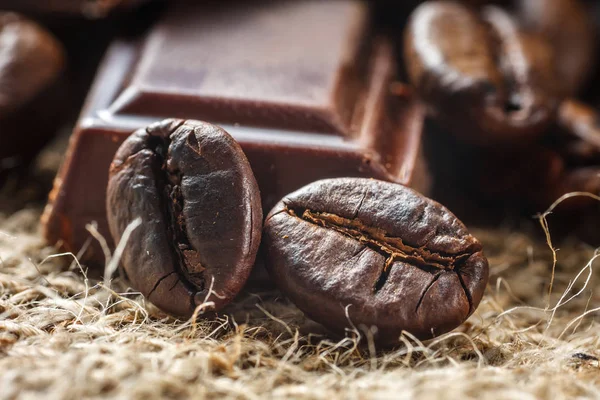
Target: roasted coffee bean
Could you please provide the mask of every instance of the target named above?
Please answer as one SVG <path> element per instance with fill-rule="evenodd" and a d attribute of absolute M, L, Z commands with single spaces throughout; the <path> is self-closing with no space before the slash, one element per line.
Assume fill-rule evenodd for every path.
<path fill-rule="evenodd" d="M 60 88 L 57 86 L 65 65 L 65 55 L 62 46 L 50 33 L 34 22 L 14 13 L 0 12 L 0 144 L 0 172 L 6 168 L 29 161 L 48 140 L 54 132 L 58 121 L 61 99 Z"/>
<path fill-rule="evenodd" d="M 552 47 L 558 76 L 558 82 L 567 95 L 576 94 L 590 76 L 590 73 L 594 70 L 596 38 L 593 22 L 584 4 L 579 0 L 518 0 L 516 12 L 521 26 L 529 32 L 536 33 L 542 35 Z"/>
<path fill-rule="evenodd" d="M 107 196 L 107 216 L 113 239 L 118 243 L 128 225 L 139 217 L 143 221 L 128 240 L 121 261 L 124 270 L 132 285 L 157 306 L 168 313 L 184 317 L 190 316 L 198 305 L 205 301 L 214 303 L 213 310 L 218 310 L 231 301 L 241 289 L 250 273 L 260 241 L 262 222 L 262 210 L 258 187 L 246 157 L 237 143 L 221 128 L 200 121 L 166 120 L 133 133 L 121 146 L 111 164 Z"/>
<path fill-rule="evenodd" d="M 471 174 L 467 179 L 472 183 L 469 187 L 471 193 L 492 203 L 507 205 L 509 204 L 532 212 L 543 211 L 554 201 L 558 185 L 566 173 L 563 159 L 558 152 L 546 148 L 540 145 L 536 145 L 520 151 L 510 152 L 491 152 L 474 157 Z"/>
<path fill-rule="evenodd" d="M 556 134 L 558 142 L 554 144 L 567 164 L 567 170 L 561 178 L 556 181 L 554 192 L 549 196 L 552 201 L 567 193 L 576 192 L 585 192 L 600 195 L 600 116 L 594 108 L 576 100 L 569 99 L 563 101 L 559 109 L 557 124 L 558 128 Z M 578 196 L 565 201 L 560 210 L 571 209 L 584 214 L 597 206 L 597 201 L 589 197 Z"/>
<path fill-rule="evenodd" d="M 468 233 L 464 225 L 443 206 L 404 186 L 366 178 L 339 178 L 318 181 L 302 188 L 286 197 L 275 206 L 266 219 L 263 235 L 267 268 L 282 292 L 310 317 L 333 331 L 340 333 L 351 326 L 350 321 L 357 326 L 376 327 L 375 339 L 384 345 L 397 343 L 403 329 L 420 338 L 430 338 L 454 329 L 471 315 L 481 300 L 488 277 L 488 264 L 479 241 Z"/>
<path fill-rule="evenodd" d="M 518 146 L 530 143 L 540 136 L 553 121 L 559 100 L 554 64 L 551 49 L 541 37 L 520 31 L 514 20 L 503 10 L 495 6 L 485 6 L 479 14 L 467 7 L 455 2 L 432 1 L 423 4 L 413 12 L 405 33 L 405 61 L 410 79 L 429 109 L 430 114 L 438 118 L 458 137 L 479 145 L 495 145 L 502 144 Z"/>
<path fill-rule="evenodd" d="M 548 205 L 555 201 L 562 196 L 569 193 L 590 193 L 596 195 L 600 195 L 600 166 L 577 168 L 567 171 L 556 183 L 554 187 L 554 192 L 549 194 Z M 561 211 L 573 210 L 585 215 L 589 208 L 597 206 L 598 202 L 590 197 L 584 196 L 574 196 L 566 200 L 559 206 L 558 210 Z"/>
<path fill-rule="evenodd" d="M 76 16 L 79 14 L 88 18 L 100 18 L 105 17 L 112 11 L 121 9 L 126 10 L 142 4 L 145 0 L 42 0 L 2 0 L 1 5 L 5 9 L 28 13 L 33 13 L 37 15 L 71 15 Z"/>
<path fill-rule="evenodd" d="M 558 142 L 562 154 L 569 163 L 573 165 L 596 165 L 600 164 L 600 116 L 596 110 L 592 107 L 576 100 L 570 99 L 562 102 L 559 111 L 557 120 L 559 129 L 557 130 Z"/>

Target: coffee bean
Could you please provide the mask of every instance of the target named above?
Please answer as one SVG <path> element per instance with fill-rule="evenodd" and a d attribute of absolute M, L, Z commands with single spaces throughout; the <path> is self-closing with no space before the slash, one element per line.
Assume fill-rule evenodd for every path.
<path fill-rule="evenodd" d="M 587 167 L 577 168 L 567 171 L 556 184 L 554 193 L 551 193 L 549 200 L 554 201 L 563 195 L 568 193 L 579 192 L 590 193 L 596 195 L 600 195 L 600 169 L 597 165 L 592 167 Z M 589 209 L 589 207 L 597 207 L 598 202 L 590 197 L 582 196 L 576 196 L 564 202 L 561 206 L 560 210 L 571 209 L 577 211 L 584 215 Z"/>
<path fill-rule="evenodd" d="M 546 201 L 546 207 L 566 193 L 579 192 L 585 192 L 600 195 L 600 170 L 598 166 L 600 162 L 600 114 L 592 107 L 573 99 L 567 99 L 561 103 L 558 114 L 556 129 L 546 138 L 550 145 L 565 160 L 566 168 L 562 175 L 553 180 L 552 190 L 548 194 Z M 589 197 L 577 196 L 564 201 L 557 210 L 564 211 L 578 212 L 584 215 L 597 207 L 597 201 Z"/>
<path fill-rule="evenodd" d="M 431 1 L 423 4 L 416 9 L 411 17 L 405 33 L 405 57 L 409 78 L 428 107 L 430 114 L 439 119 L 456 135 L 463 139 L 479 145 L 493 146 L 500 144 L 515 146 L 530 143 L 540 136 L 553 120 L 559 99 L 553 55 L 548 44 L 539 36 L 520 31 L 514 20 L 499 7 L 485 6 L 479 14 L 465 6 L 455 2 Z"/>
<path fill-rule="evenodd" d="M 52 136 L 61 120 L 61 113 L 64 101 L 64 87 L 60 83 L 66 62 L 64 48 L 51 33 L 33 21 L 14 13 L 0 11 L 0 144 L 0 174 L 7 168 L 28 163 Z"/>
<path fill-rule="evenodd" d="M 402 185 L 361 178 L 341 178 L 317 181 L 287 196 L 275 206 L 266 219 L 263 232 L 266 264 L 278 287 L 308 316 L 335 332 L 341 333 L 351 325 L 345 314 L 347 305 L 350 322 L 358 326 L 377 327 L 376 340 L 384 344 L 397 343 L 403 329 L 422 339 L 437 336 L 458 326 L 472 314 L 481 300 L 488 277 L 488 264 L 479 241 L 469 234 L 463 224 L 443 206 Z"/>
<path fill-rule="evenodd" d="M 517 0 L 516 5 L 516 12 L 520 24 L 526 31 L 542 35 L 552 47 L 558 76 L 558 82 L 567 95 L 574 95 L 585 84 L 594 68 L 596 57 L 596 39 L 592 20 L 586 6 L 579 0 Z"/>
<path fill-rule="evenodd" d="M 511 205 L 527 211 L 533 213 L 545 210 L 554 200 L 558 184 L 564 177 L 566 173 L 564 162 L 561 156 L 555 151 L 546 148 L 540 145 L 536 145 L 522 151 L 504 152 L 492 152 L 473 157 L 472 167 L 467 178 L 470 193 L 493 204 L 506 206 Z"/>
<path fill-rule="evenodd" d="M 573 99 L 569 99 L 562 102 L 559 109 L 557 123 L 559 129 L 556 131 L 557 146 L 565 158 L 570 164 L 587 166 L 600 164 L 600 116 L 596 110 L 592 107 Z"/>
<path fill-rule="evenodd" d="M 124 270 L 132 285 L 157 306 L 168 313 L 184 317 L 190 316 L 196 307 L 206 300 L 215 303 L 214 309 L 218 310 L 231 301 L 241 289 L 250 273 L 260 241 L 262 221 L 262 210 L 258 187 L 248 162 L 239 145 L 221 128 L 200 121 L 166 120 L 133 133 L 121 146 L 111 165 L 107 196 L 107 213 L 110 229 L 115 242 L 119 242 L 127 226 L 138 217 L 143 223 L 131 234 L 121 260 Z"/>

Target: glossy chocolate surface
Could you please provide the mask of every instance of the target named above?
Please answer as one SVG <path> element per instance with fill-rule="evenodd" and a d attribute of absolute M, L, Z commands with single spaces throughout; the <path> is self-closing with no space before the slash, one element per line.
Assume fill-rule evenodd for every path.
<path fill-rule="evenodd" d="M 264 208 L 270 208 L 284 195 L 317 179 L 344 176 L 370 177 L 412 185 L 423 192 L 427 186 L 420 151 L 422 112 L 405 86 L 394 82 L 396 67 L 390 44 L 385 40 L 373 38 L 369 31 L 369 9 L 361 2 L 279 1 L 242 3 L 226 10 L 201 4 L 173 7 L 146 36 L 138 41 L 118 40 L 109 50 L 70 144 L 66 160 L 57 179 L 44 217 L 46 238 L 52 243 L 60 242 L 73 251 L 79 250 L 89 235 L 85 230 L 86 223 L 97 220 L 101 232 L 106 234 L 105 195 L 109 164 L 118 146 L 135 130 L 166 117 L 173 117 L 204 120 L 221 126 L 239 142 L 249 160 L 260 188 Z"/>

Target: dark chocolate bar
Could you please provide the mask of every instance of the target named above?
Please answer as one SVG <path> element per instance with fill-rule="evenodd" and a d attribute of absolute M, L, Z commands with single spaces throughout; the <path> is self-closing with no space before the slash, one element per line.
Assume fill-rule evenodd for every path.
<path fill-rule="evenodd" d="M 269 208 L 284 195 L 310 182 L 327 177 L 362 176 L 403 183 L 424 191 L 427 185 L 420 149 L 423 113 L 406 86 L 394 82 L 396 67 L 391 46 L 386 40 L 372 37 L 369 28 L 369 10 L 363 3 L 352 1 L 273 1 L 240 3 L 226 9 L 199 4 L 176 5 L 139 41 L 119 40 L 110 48 L 71 140 L 65 162 L 57 178 L 44 217 L 45 235 L 50 243 L 61 243 L 71 251 L 78 251 L 88 237 L 84 226 L 94 220 L 108 240 L 105 211 L 105 195 L 109 165 L 118 146 L 134 130 L 166 117 L 206 120 L 221 126 L 240 143 L 252 166 L 262 194 L 263 207 Z M 90 256 L 100 262 L 102 255 L 97 252 Z"/>

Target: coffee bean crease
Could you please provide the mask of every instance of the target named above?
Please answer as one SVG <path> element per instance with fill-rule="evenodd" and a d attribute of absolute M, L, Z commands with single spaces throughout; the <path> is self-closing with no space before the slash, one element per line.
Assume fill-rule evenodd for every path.
<path fill-rule="evenodd" d="M 379 277 L 374 283 L 373 287 L 374 293 L 380 291 L 387 282 L 393 264 L 397 261 L 402 261 L 433 274 L 434 278 L 428 287 L 421 296 L 417 309 L 430 286 L 438 279 L 441 272 L 457 270 L 457 275 L 461 280 L 458 267 L 472 254 L 472 248 L 460 254 L 445 254 L 430 251 L 424 246 L 416 247 L 405 244 L 401 238 L 388 236 L 386 232 L 379 228 L 367 226 L 357 219 L 349 219 L 325 212 L 316 212 L 308 210 L 296 210 L 285 208 L 287 213 L 303 220 L 325 228 L 331 229 L 355 240 L 380 253 L 386 258 Z M 468 290 L 460 280 L 471 308 L 472 304 Z"/>
<path fill-rule="evenodd" d="M 139 290 L 161 309 L 174 315 L 188 317 L 194 313 L 194 309 L 206 301 L 216 311 L 231 301 L 243 286 L 250 273 L 260 241 L 262 210 L 258 188 L 248 161 L 238 144 L 221 128 L 199 121 L 166 120 L 133 133 L 119 149 L 112 163 L 107 191 L 107 217 L 113 238 L 118 242 L 130 222 L 140 216 L 143 222 L 132 234 L 123 252 L 122 263 L 125 272 L 133 287 Z"/>
<path fill-rule="evenodd" d="M 355 326 L 377 326 L 377 342 L 393 343 L 404 329 L 420 338 L 432 337 L 455 328 L 474 312 L 481 299 L 488 275 L 488 265 L 480 243 L 453 214 L 439 204 L 404 186 L 370 179 L 352 178 L 338 178 L 314 182 L 285 197 L 269 214 L 264 225 L 265 262 L 274 279 L 282 291 L 309 316 L 334 331 L 343 332 L 350 319 Z"/>

